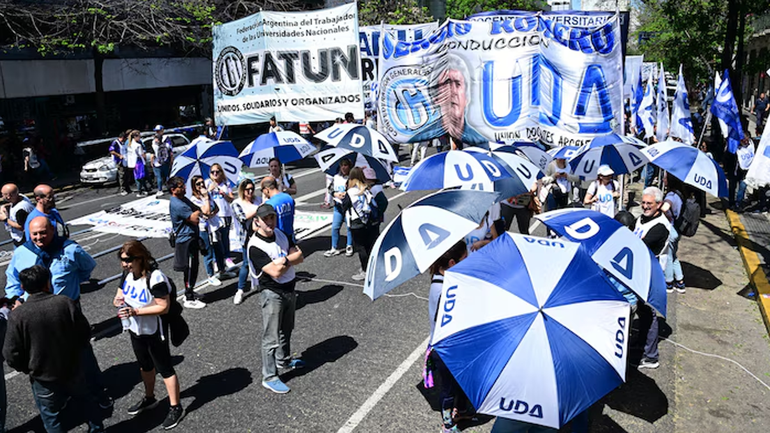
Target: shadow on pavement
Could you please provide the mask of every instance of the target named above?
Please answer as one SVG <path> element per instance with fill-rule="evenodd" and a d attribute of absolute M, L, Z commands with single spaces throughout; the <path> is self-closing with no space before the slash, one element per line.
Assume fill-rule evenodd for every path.
<path fill-rule="evenodd" d="M 220 397 L 236 393 L 244 389 L 253 382 L 251 372 L 245 368 L 241 367 L 232 368 L 213 374 L 200 377 L 195 384 L 185 389 L 181 393 L 181 398 L 194 397 L 193 401 L 187 405 L 186 412 L 190 413 L 215 400 Z"/>
<path fill-rule="evenodd" d="M 591 418 L 592 420 L 589 425 L 589 431 L 597 433 L 626 433 L 628 432 L 609 417 L 609 416 L 601 414 L 601 411 L 596 418 Z"/>
<path fill-rule="evenodd" d="M 39 415 L 38 415 L 23 424 L 11 429 L 5 431 L 8 433 L 26 433 L 30 432 L 41 433 L 46 433 L 41 419 Z"/>
<path fill-rule="evenodd" d="M 297 377 L 303 376 L 317 369 L 327 363 L 335 362 L 356 348 L 359 344 L 351 337 L 346 335 L 333 337 L 309 347 L 302 352 L 301 358 L 305 363 L 305 368 L 293 370 L 281 375 L 281 379 L 286 383 Z"/>
<path fill-rule="evenodd" d="M 113 399 L 117 400 L 131 393 L 135 387 L 141 383 L 140 371 L 138 362 L 129 362 L 112 366 L 102 372 L 102 378 L 109 394 Z M 171 361 L 174 366 L 179 364 L 184 360 L 184 356 L 172 356 Z M 162 381 L 158 377 L 156 386 L 163 386 Z M 131 344 L 126 337 L 126 344 Z M 127 406 L 135 402 L 129 402 Z"/>
<path fill-rule="evenodd" d="M 636 368 L 631 367 L 627 368 L 627 381 L 602 399 L 600 403 L 604 404 L 613 409 L 653 423 L 667 414 L 669 409 L 669 403 L 667 397 L 654 380 L 640 372 Z M 605 428 L 600 431 L 624 431 L 622 430 L 609 430 Z M 601 413 L 601 405 L 595 405 L 599 407 L 599 413 Z"/>
<path fill-rule="evenodd" d="M 736 247 L 736 241 L 732 234 L 733 233 L 726 232 L 713 224 L 703 219 L 700 219 L 701 224 L 713 233 L 719 236 L 722 240 L 727 242 L 731 247 Z M 749 240 L 746 241 L 750 242 Z"/>
<path fill-rule="evenodd" d="M 304 240 L 300 241 L 303 254 L 306 259 L 310 256 L 315 253 L 322 252 L 329 250 L 331 243 L 331 236 L 322 236 L 318 237 L 314 237 Z M 345 238 L 341 236 L 340 242 L 343 243 Z"/>
<path fill-rule="evenodd" d="M 318 289 L 303 291 L 297 291 L 296 309 L 299 310 L 307 305 L 325 302 L 339 293 L 343 290 L 343 287 L 339 285 L 326 285 Z"/>
<path fill-rule="evenodd" d="M 681 260 L 682 270 L 685 277 L 686 285 L 689 288 L 695 288 L 709 290 L 713 290 L 721 286 L 724 283 L 710 271 L 693 264 Z"/>
<path fill-rule="evenodd" d="M 237 278 L 226 281 L 228 282 L 223 282 L 222 286 L 213 291 L 205 293 L 203 296 L 202 301 L 208 304 L 215 303 L 224 300 L 231 300 L 234 296 L 236 292 L 238 283 L 238 279 Z"/>
<path fill-rule="evenodd" d="M 99 280 L 94 278 L 90 278 L 87 283 L 81 283 L 80 290 L 81 294 L 89 293 L 94 292 L 100 289 L 105 286 L 98 284 Z M 116 288 L 118 287 L 117 282 L 114 287 Z"/>

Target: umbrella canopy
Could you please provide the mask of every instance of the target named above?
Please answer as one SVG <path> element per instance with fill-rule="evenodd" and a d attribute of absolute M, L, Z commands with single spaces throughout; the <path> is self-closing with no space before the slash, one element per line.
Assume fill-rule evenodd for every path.
<path fill-rule="evenodd" d="M 579 146 L 562 146 L 560 147 L 556 147 L 549 150 L 546 152 L 554 159 L 564 159 L 568 160 L 572 158 L 578 151 L 580 149 Z"/>
<path fill-rule="evenodd" d="M 504 152 L 508 153 L 521 154 L 526 157 L 542 171 L 545 172 L 548 165 L 553 159 L 553 157 L 538 145 L 530 142 L 513 142 L 503 145 L 490 143 L 490 148 L 496 152 Z"/>
<path fill-rule="evenodd" d="M 461 190 L 451 190 L 435 193 L 417 201 L 402 211 L 379 236 L 372 250 L 367 267 L 364 293 L 374 300 L 401 284 L 427 270 L 438 258 L 469 233 L 478 227 L 486 212 L 497 200 L 498 194 L 492 192 Z"/>
<path fill-rule="evenodd" d="M 386 182 L 391 180 L 389 169 L 385 163 L 378 159 L 370 156 L 340 148 L 330 147 L 322 150 L 314 156 L 320 167 L 323 172 L 332 176 L 338 173 L 340 160 L 347 158 L 354 166 L 361 167 L 368 167 L 373 169 L 377 176 L 377 180 L 381 182 Z"/>
<path fill-rule="evenodd" d="M 581 147 L 569 162 L 573 174 L 585 179 L 596 179 L 599 166 L 608 164 L 616 174 L 631 173 L 648 162 L 647 157 L 639 150 L 647 144 L 633 137 L 624 136 L 613 133 L 605 136 L 596 137 L 589 143 Z"/>
<path fill-rule="evenodd" d="M 432 342 L 434 348 L 478 412 L 545 426 L 558 429 L 623 382 L 625 377 L 630 306 L 609 281 L 603 271 L 575 243 L 506 233 L 446 272 Z"/>
<path fill-rule="evenodd" d="M 579 243 L 592 258 L 598 264 L 647 303 L 651 305 L 664 316 L 666 315 L 667 299 L 665 277 L 659 261 L 640 238 L 616 220 L 598 212 L 586 209 L 569 208 L 547 212 L 534 216 L 553 231 L 571 241 Z"/>
<path fill-rule="evenodd" d="M 288 131 L 280 131 L 263 134 L 249 144 L 241 153 L 239 157 L 245 165 L 252 168 L 268 166 L 271 158 L 278 158 L 281 163 L 286 163 L 299 160 L 313 153 L 316 149 L 312 144 L 294 132 Z"/>
<path fill-rule="evenodd" d="M 452 150 L 435 154 L 423 160 L 416 166 L 412 168 L 402 188 L 407 191 L 422 190 L 430 190 L 457 187 L 467 187 L 474 189 L 490 191 L 494 190 L 494 182 L 502 179 L 511 177 L 510 171 L 502 161 L 492 156 L 486 150 L 478 149 L 481 151 L 471 152 Z"/>
<path fill-rule="evenodd" d="M 728 186 L 725 174 L 720 166 L 712 159 L 695 147 L 671 140 L 667 140 L 648 147 L 642 151 L 651 163 L 659 167 L 686 183 L 718 197 L 729 197 Z"/>
<path fill-rule="evenodd" d="M 191 191 L 189 180 L 195 175 L 200 175 L 205 179 L 209 179 L 209 172 L 211 165 L 217 163 L 222 167 L 229 182 L 234 185 L 238 182 L 241 168 L 243 164 L 238 157 L 238 152 L 234 145 L 228 141 L 222 141 L 200 140 L 196 139 L 191 146 L 180 155 L 174 158 L 170 176 L 179 176 L 187 181 L 187 192 Z"/>
<path fill-rule="evenodd" d="M 335 147 L 346 149 L 374 157 L 380 159 L 397 163 L 398 157 L 387 139 L 377 131 L 362 125 L 354 124 L 336 124 L 316 134 L 315 138 L 322 140 Z"/>
<path fill-rule="evenodd" d="M 493 186 L 494 191 L 500 192 L 500 199 L 505 199 L 525 193 L 531 190 L 536 180 L 543 177 L 543 172 L 532 162 L 518 151 L 506 152 L 505 149 L 501 151 L 490 151 L 476 147 L 470 147 L 465 149 L 466 152 L 484 153 L 503 163 L 507 168 L 511 176 L 494 181 Z M 460 187 L 463 189 L 475 189 L 476 186 L 467 184 Z"/>

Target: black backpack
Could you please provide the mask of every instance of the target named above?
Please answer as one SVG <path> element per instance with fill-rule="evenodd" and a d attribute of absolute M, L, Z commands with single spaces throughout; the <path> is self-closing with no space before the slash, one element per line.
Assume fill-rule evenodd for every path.
<path fill-rule="evenodd" d="M 676 193 L 682 200 L 682 206 L 679 217 L 674 222 L 674 227 L 681 236 L 691 237 L 695 235 L 699 226 L 701 211 L 700 205 L 694 200 L 685 200 L 681 193 L 677 191 Z"/>
<path fill-rule="evenodd" d="M 177 289 L 175 284 L 172 279 L 166 276 L 170 286 L 169 299 L 170 304 L 168 312 L 164 315 L 160 316 L 161 321 L 168 326 L 170 340 L 174 347 L 180 346 L 190 334 L 189 326 L 182 316 L 183 308 L 177 299 Z M 122 289 L 128 272 L 123 272 L 119 287 Z M 150 279 L 151 271 L 146 277 L 146 284 L 149 289 L 150 286 Z"/>

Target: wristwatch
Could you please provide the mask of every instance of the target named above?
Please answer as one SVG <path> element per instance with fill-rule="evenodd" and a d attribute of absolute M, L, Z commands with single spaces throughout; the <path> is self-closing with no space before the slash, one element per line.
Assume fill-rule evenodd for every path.
<path fill-rule="evenodd" d="M 288 257 L 285 256 L 284 258 L 285 260 L 283 265 L 284 267 L 288 267 L 290 265 L 290 261 L 289 261 Z"/>

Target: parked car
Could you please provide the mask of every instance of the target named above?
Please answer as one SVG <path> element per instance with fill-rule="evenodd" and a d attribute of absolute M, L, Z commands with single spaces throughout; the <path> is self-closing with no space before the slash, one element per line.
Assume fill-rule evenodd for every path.
<path fill-rule="evenodd" d="M 82 168 L 80 174 L 80 182 L 88 184 L 101 184 L 117 182 L 117 168 L 111 156 L 105 156 L 86 163 Z M 190 141 L 185 135 L 178 133 L 164 134 L 164 137 L 170 138 L 173 148 L 173 153 L 175 156 L 185 151 L 190 146 Z M 107 150 L 115 138 L 109 138 L 111 139 L 95 140 L 84 143 L 78 145 L 97 145 Z M 147 152 L 152 152 L 152 134 L 148 135 L 143 134 L 142 141 L 143 146 Z M 149 170 L 150 177 L 153 177 L 153 171 Z"/>

